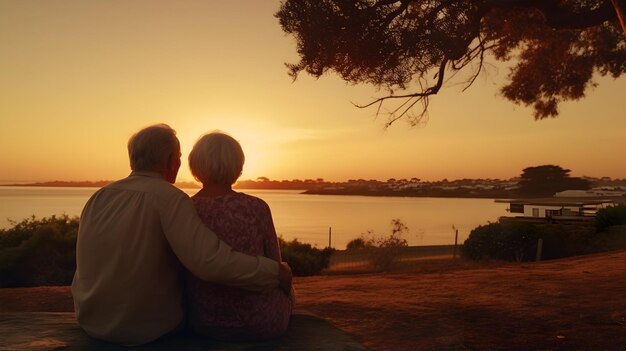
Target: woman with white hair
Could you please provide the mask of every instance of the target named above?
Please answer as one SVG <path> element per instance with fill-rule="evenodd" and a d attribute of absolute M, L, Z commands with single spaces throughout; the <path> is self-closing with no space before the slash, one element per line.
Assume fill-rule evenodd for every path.
<path fill-rule="evenodd" d="M 189 166 L 194 177 L 203 184 L 203 188 L 192 197 L 199 215 L 205 225 L 216 233 L 220 239 L 236 250 L 251 255 L 262 255 L 280 262 L 281 256 L 277 238 L 269 206 L 261 199 L 242 193 L 233 191 L 232 186 L 241 174 L 245 158 L 240 144 L 229 135 L 217 131 L 202 136 L 195 144 L 189 156 Z M 236 288 L 218 285 L 200 280 L 188 272 L 186 278 L 190 327 L 198 334 L 221 340 L 259 340 L 277 337 L 284 333 L 288 325 L 293 306 L 292 298 L 279 289 L 266 294 L 256 293 Z"/>

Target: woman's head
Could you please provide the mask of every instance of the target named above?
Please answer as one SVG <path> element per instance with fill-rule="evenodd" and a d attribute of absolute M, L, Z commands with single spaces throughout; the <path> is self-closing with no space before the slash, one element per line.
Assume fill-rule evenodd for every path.
<path fill-rule="evenodd" d="M 215 131 L 204 135 L 197 141 L 189 155 L 189 166 L 194 177 L 203 184 L 217 184 L 230 185 L 234 184 L 241 174 L 245 159 L 243 151 L 239 143 L 232 137 L 220 131 Z"/>

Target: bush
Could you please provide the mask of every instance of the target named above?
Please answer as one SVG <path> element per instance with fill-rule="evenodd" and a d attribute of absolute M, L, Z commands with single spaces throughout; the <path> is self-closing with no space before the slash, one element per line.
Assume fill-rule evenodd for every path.
<path fill-rule="evenodd" d="M 78 218 L 61 215 L 38 219 L 33 216 L 18 222 L 12 222 L 13 227 L 9 229 L 0 229 L 0 288 L 9 287 L 24 287 L 54 285 L 70 285 L 76 268 L 75 253 L 79 222 Z M 319 274 L 322 269 L 327 268 L 333 250 L 328 248 L 321 250 L 300 242 L 295 239 L 289 243 L 279 238 L 282 251 L 283 259 L 289 263 L 295 275 L 310 275 Z"/>
<path fill-rule="evenodd" d="M 0 287 L 24 287 L 44 285 L 67 285 L 71 283 L 75 269 L 75 250 L 78 227 L 78 218 L 64 215 L 59 217 L 54 216 L 37 219 L 33 216 L 20 222 L 14 222 L 12 228 L 0 230 Z"/>
<path fill-rule="evenodd" d="M 592 225 L 576 224 L 547 223 L 538 225 L 538 229 L 541 237 L 544 241 L 543 246 L 542 259 L 552 259 L 568 257 L 589 253 L 603 251 L 594 247 L 600 242 Z"/>
<path fill-rule="evenodd" d="M 537 243 L 539 237 L 537 228 L 532 224 L 501 220 L 501 221 L 480 226 L 472 230 L 468 238 L 465 242 L 462 248 L 462 255 L 467 258 L 474 260 L 479 260 L 485 258 L 501 259 L 510 261 L 514 260 L 519 262 L 534 259 Z"/>
<path fill-rule="evenodd" d="M 626 235 L 618 230 L 607 230 L 598 234 L 592 224 L 578 223 L 551 223 L 531 224 L 509 220 L 502 220 L 498 222 L 480 226 L 472 231 L 462 247 L 462 253 L 464 257 L 475 260 L 486 258 L 523 261 L 535 259 L 537 241 L 540 237 L 543 241 L 541 259 L 553 259 L 626 248 Z"/>
<path fill-rule="evenodd" d="M 405 233 L 408 233 L 409 229 L 400 219 L 393 219 L 391 222 L 391 234 L 387 235 L 375 235 L 371 230 L 360 237 L 349 242 L 347 246 L 347 250 L 366 250 L 369 259 L 374 269 L 381 271 L 387 271 L 391 269 L 395 263 L 400 257 L 405 247 L 408 246 L 407 240 L 402 237 Z"/>
<path fill-rule="evenodd" d="M 346 246 L 346 250 L 351 250 L 362 249 L 366 248 L 367 244 L 366 240 L 364 238 L 360 237 L 350 241 Z"/>
<path fill-rule="evenodd" d="M 309 244 L 303 243 L 295 239 L 288 242 L 281 237 L 280 236 L 279 241 L 281 251 L 282 259 L 287 262 L 290 266 L 294 275 L 299 276 L 306 276 L 317 275 L 324 269 L 328 267 L 331 255 L 334 250 L 331 248 L 320 249 L 313 247 Z"/>
<path fill-rule="evenodd" d="M 596 216 L 596 228 L 597 232 L 604 232 L 608 227 L 618 225 L 626 225 L 626 205 L 620 205 L 616 206 L 612 206 L 604 208 L 598 210 Z"/>

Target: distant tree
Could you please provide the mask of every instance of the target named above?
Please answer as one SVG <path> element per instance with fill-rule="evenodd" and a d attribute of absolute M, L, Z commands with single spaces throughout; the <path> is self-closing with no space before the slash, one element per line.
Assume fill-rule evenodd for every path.
<path fill-rule="evenodd" d="M 586 190 L 590 188 L 591 184 L 588 180 L 580 178 L 573 178 L 569 176 L 570 170 L 561 168 L 560 166 L 552 165 L 541 165 L 543 166 L 529 167 L 525 168 L 518 183 L 518 191 L 520 195 L 532 197 L 541 196 L 551 196 L 558 192 L 566 190 Z"/>
<path fill-rule="evenodd" d="M 301 0 L 285 0 L 276 14 L 284 31 L 295 36 L 300 62 L 287 65 L 294 80 L 301 71 L 318 77 L 332 70 L 349 83 L 366 83 L 387 89 L 389 94 L 359 107 L 378 106 L 378 114 L 384 102 L 397 98 L 398 104 L 390 109 L 388 125 L 405 116 L 412 125 L 418 123 L 426 114 L 430 96 L 437 94 L 448 77 L 466 68 L 467 74 L 466 89 L 483 70 L 485 56 L 489 55 L 500 61 L 513 63 L 507 82 L 501 90 L 502 95 L 516 104 L 533 105 L 535 119 L 558 116 L 558 103 L 567 100 L 577 100 L 585 96 L 587 88 L 594 86 L 593 74 L 610 75 L 616 78 L 626 72 L 626 39 L 623 13 L 626 8 L 626 0 Z M 396 90 L 418 87 L 414 92 L 395 94 Z"/>
<path fill-rule="evenodd" d="M 260 177 L 259 177 L 255 180 L 261 182 L 266 182 L 270 181 L 270 179 L 266 177 L 262 176 Z"/>

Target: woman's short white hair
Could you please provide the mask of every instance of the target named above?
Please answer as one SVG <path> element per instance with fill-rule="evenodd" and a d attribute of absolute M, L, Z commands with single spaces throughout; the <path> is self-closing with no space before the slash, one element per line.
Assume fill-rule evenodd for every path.
<path fill-rule="evenodd" d="M 203 184 L 221 184 L 230 185 L 234 184 L 241 174 L 245 160 L 243 151 L 239 143 L 229 135 L 220 131 L 214 131 L 204 135 L 195 143 L 189 155 L 189 167 L 194 177 Z"/>
<path fill-rule="evenodd" d="M 180 145 L 175 130 L 166 124 L 157 124 L 145 128 L 133 135 L 127 143 L 131 169 L 134 171 L 158 171 L 166 166 L 171 154 L 180 152 Z"/>

